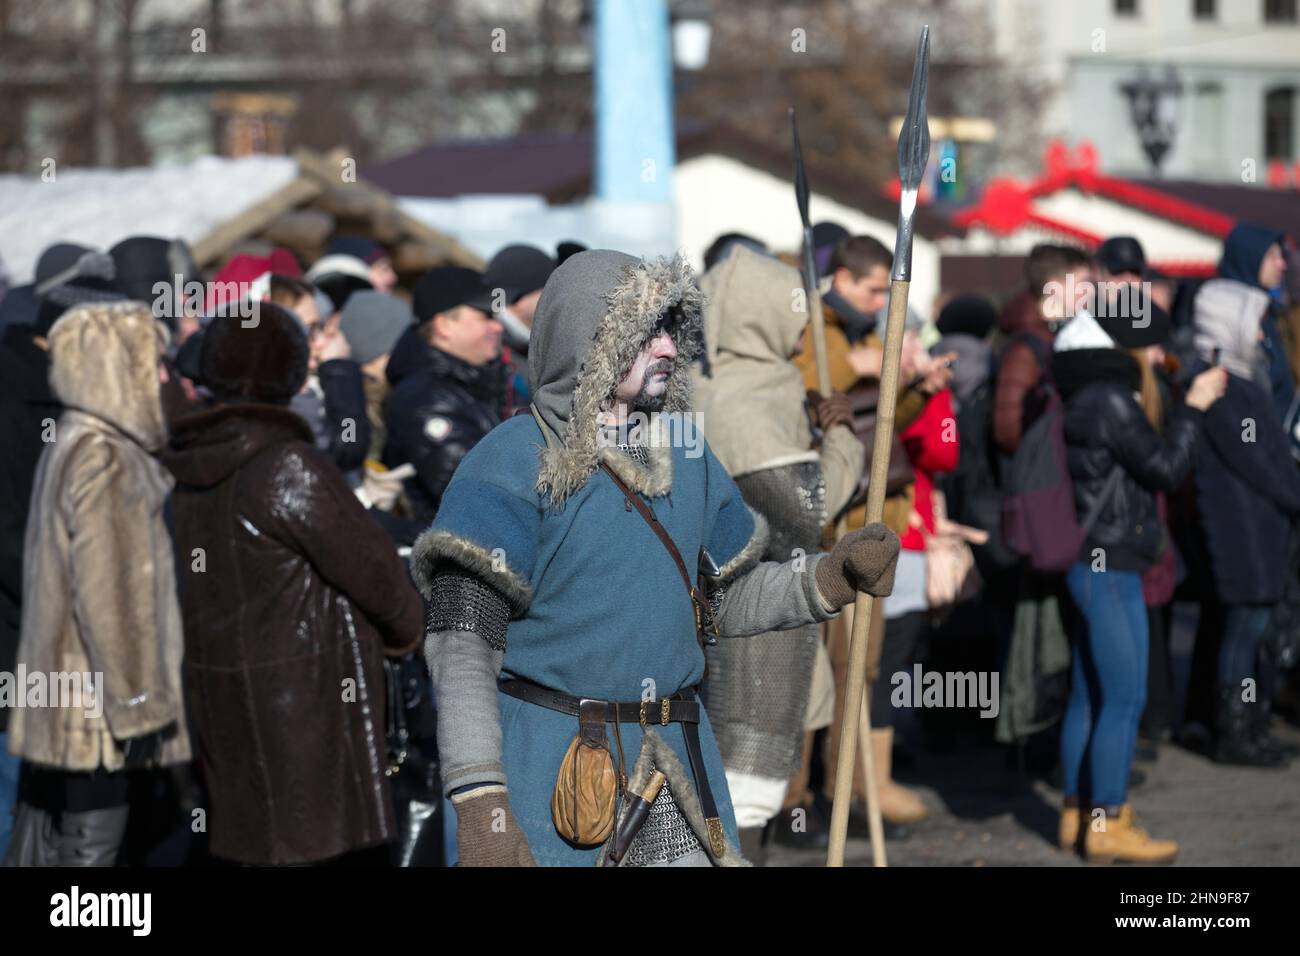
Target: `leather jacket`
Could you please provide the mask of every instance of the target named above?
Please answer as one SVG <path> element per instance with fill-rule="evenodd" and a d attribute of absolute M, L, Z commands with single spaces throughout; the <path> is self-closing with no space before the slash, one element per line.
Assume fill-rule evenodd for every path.
<path fill-rule="evenodd" d="M 1158 516 L 1155 492 L 1176 490 L 1190 473 L 1202 413 L 1182 404 L 1169 412 L 1162 436 L 1150 425 L 1134 393 L 1140 386 L 1140 370 L 1135 360 L 1122 350 L 1099 348 L 1054 353 L 1051 370 L 1066 406 L 1064 425 L 1068 469 L 1072 480 L 1077 517 L 1081 524 L 1094 512 L 1116 464 L 1123 470 L 1117 486 L 1100 510 L 1081 551 L 1080 560 L 1091 562 L 1095 548 L 1104 550 L 1107 569 L 1140 571 L 1156 561 L 1167 544 L 1164 527 Z"/>
<path fill-rule="evenodd" d="M 393 388 L 386 407 L 387 438 L 382 462 L 391 469 L 409 461 L 418 473 L 404 484 L 417 520 L 427 524 L 435 515 L 443 493 L 461 459 L 501 420 L 500 412 L 504 394 L 503 367 L 498 361 L 478 368 L 426 343 L 413 326 L 404 333 L 390 356 L 387 375 Z"/>
<path fill-rule="evenodd" d="M 392 840 L 396 834 L 385 766 L 383 657 L 411 651 L 423 637 L 423 605 L 391 540 L 372 520 L 326 455 L 314 447 L 309 426 L 287 408 L 249 403 L 218 407 L 177 421 L 164 462 L 175 476 L 174 513 L 185 645 L 184 669 L 200 768 L 208 790 L 210 848 L 215 856 L 250 864 L 305 863 Z"/>

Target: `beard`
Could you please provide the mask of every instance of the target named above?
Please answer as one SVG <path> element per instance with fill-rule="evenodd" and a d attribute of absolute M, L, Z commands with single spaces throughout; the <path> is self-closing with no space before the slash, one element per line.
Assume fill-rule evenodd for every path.
<path fill-rule="evenodd" d="M 649 364 L 646 369 L 639 389 L 631 404 L 634 411 L 650 413 L 661 411 L 666 403 L 668 393 L 666 380 L 663 391 L 657 395 L 648 395 L 648 390 L 652 377 L 659 373 L 663 373 L 670 376 L 674 370 L 675 364 L 672 360 L 662 359 Z"/>

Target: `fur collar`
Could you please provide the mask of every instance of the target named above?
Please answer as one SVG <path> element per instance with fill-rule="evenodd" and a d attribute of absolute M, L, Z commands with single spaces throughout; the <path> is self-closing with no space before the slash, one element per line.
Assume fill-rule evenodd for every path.
<path fill-rule="evenodd" d="M 598 417 L 662 316 L 669 308 L 678 307 L 683 315 L 673 332 L 679 355 L 669 380 L 663 413 L 687 413 L 692 405 L 690 366 L 702 348 L 702 296 L 688 263 L 679 255 L 671 259 L 639 260 L 626 267 L 605 297 L 607 307 L 582 364 L 572 396 L 563 440 L 557 435 L 534 407 L 534 415 L 546 439 L 536 485 L 539 494 L 549 497 L 552 508 L 560 511 L 568 497 L 580 489 L 605 459 L 630 488 L 651 498 L 668 494 L 673 484 L 672 451 L 667 430 L 656 415 L 646 439 L 649 453 L 646 465 L 635 461 L 612 448 L 601 447 Z"/>

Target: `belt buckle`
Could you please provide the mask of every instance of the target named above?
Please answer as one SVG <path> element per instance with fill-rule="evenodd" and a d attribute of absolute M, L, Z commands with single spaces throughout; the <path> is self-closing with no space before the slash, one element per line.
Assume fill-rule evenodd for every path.
<path fill-rule="evenodd" d="M 667 726 L 670 721 L 670 698 L 666 697 L 661 699 L 660 716 L 660 722 L 662 726 Z"/>
<path fill-rule="evenodd" d="M 639 723 L 642 730 L 645 731 L 647 720 L 647 701 L 643 699 L 640 703 L 639 712 Z"/>

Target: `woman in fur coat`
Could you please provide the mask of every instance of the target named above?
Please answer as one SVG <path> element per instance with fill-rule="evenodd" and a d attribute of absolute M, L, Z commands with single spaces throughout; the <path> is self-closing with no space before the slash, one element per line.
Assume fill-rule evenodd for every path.
<path fill-rule="evenodd" d="M 185 762 L 191 756 L 181 692 L 182 639 L 172 546 L 163 514 L 172 481 L 156 457 L 167 440 L 160 400 L 166 334 L 146 306 L 132 301 L 79 306 L 66 312 L 50 329 L 51 383 L 65 410 L 51 427 L 37 471 L 24 547 L 24 599 L 17 672 L 27 675 L 24 705 L 12 710 L 9 750 L 27 761 L 27 783 L 7 861 L 16 865 L 113 865 L 127 824 L 127 768 Z M 42 682 L 48 691 L 38 702 L 29 691 Z"/>

